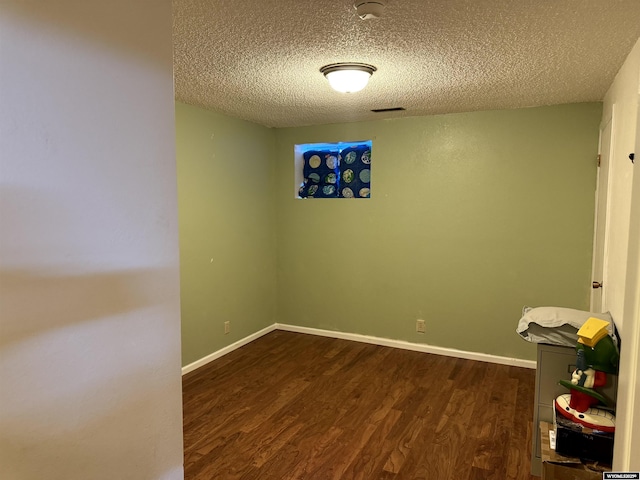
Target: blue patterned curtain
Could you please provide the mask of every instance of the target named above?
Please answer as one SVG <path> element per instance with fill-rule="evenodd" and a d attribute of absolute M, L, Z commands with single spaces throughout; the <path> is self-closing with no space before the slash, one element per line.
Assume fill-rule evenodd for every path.
<path fill-rule="evenodd" d="M 343 147 L 338 145 L 334 148 L 314 149 L 305 151 L 303 155 L 303 170 L 304 182 L 299 191 L 300 198 L 369 198 L 371 185 L 371 143 L 367 142 Z"/>

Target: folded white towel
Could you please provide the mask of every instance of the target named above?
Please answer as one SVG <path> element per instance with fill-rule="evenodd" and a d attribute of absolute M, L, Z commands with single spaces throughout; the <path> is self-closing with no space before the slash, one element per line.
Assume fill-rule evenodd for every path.
<path fill-rule="evenodd" d="M 524 306 L 522 316 L 515 331 L 524 339 L 531 342 L 575 347 L 578 339 L 577 332 L 588 319 L 592 317 L 604 320 L 609 322 L 608 331 L 617 346 L 617 337 L 615 333 L 615 326 L 610 313 L 597 313 L 561 307 L 538 307 L 534 308 Z"/>

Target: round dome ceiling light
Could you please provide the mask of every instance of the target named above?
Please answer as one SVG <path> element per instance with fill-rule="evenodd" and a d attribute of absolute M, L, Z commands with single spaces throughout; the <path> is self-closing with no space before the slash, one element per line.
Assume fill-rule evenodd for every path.
<path fill-rule="evenodd" d="M 367 20 L 379 18 L 382 16 L 385 5 L 380 1 L 357 1 L 354 6 L 360 19 Z"/>
<path fill-rule="evenodd" d="M 331 87 L 338 92 L 347 93 L 353 93 L 362 90 L 367 84 L 372 74 L 376 71 L 376 67 L 367 64 L 359 63 L 337 63 L 324 66 L 319 70 L 328 80 Z"/>

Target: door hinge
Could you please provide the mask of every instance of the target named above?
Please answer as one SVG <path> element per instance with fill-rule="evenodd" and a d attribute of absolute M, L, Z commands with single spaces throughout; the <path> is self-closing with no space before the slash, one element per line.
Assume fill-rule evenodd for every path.
<path fill-rule="evenodd" d="M 601 163 L 601 154 L 598 154 L 597 157 L 597 167 L 600 167 Z"/>

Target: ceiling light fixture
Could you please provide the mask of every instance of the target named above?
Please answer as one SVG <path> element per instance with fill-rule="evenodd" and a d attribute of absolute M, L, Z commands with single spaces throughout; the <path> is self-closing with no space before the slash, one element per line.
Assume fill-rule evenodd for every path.
<path fill-rule="evenodd" d="M 382 16 L 385 6 L 381 1 L 377 0 L 378 1 L 357 1 L 354 5 L 358 15 L 362 20 L 368 20 L 380 18 Z"/>
<path fill-rule="evenodd" d="M 367 64 L 359 63 L 337 63 L 324 66 L 319 70 L 327 79 L 334 90 L 345 93 L 352 93 L 362 90 L 367 84 L 372 74 L 376 71 L 376 67 Z"/>

